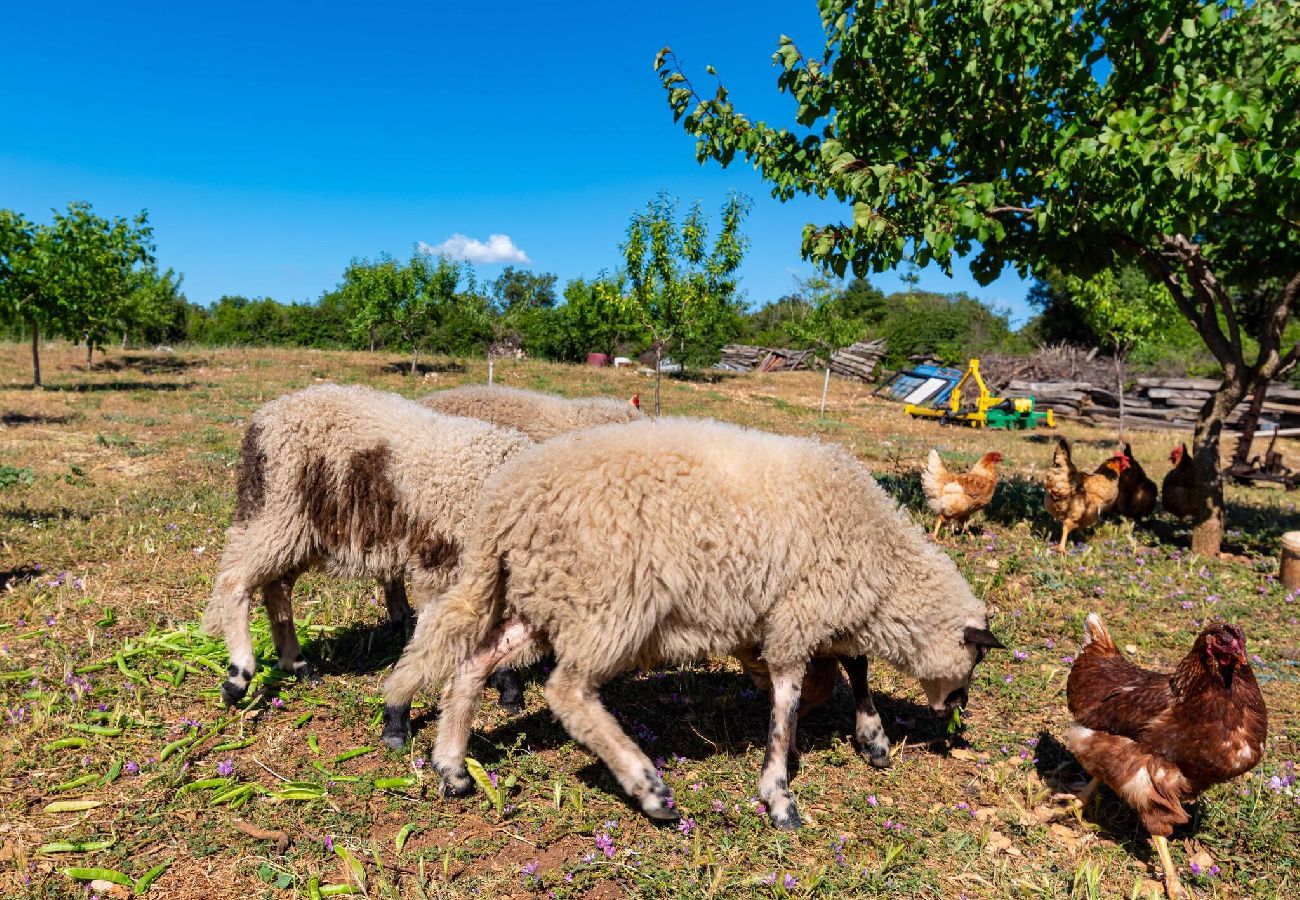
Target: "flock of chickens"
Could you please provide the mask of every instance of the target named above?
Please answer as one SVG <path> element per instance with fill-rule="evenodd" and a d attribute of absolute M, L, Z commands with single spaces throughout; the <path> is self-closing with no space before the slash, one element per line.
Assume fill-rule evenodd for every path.
<path fill-rule="evenodd" d="M 1153 514 L 1157 501 L 1157 487 L 1134 457 L 1129 444 L 1101 463 L 1091 475 L 1079 471 L 1074 464 L 1069 442 L 1060 437 L 1044 480 L 1047 513 L 1063 525 L 1059 548 L 1064 553 L 1070 532 L 1090 527 L 1111 511 L 1135 521 Z M 988 452 L 966 473 L 954 474 L 945 467 L 936 449 L 931 451 L 921 481 L 929 507 L 937 515 L 933 536 L 937 538 L 942 524 L 965 526 L 968 519 L 991 502 L 998 480 L 997 464 L 1003 459 L 999 452 Z M 1195 515 L 1195 493 L 1192 460 L 1184 444 L 1172 450 L 1169 458 L 1174 467 L 1165 477 L 1158 496 L 1165 510 L 1182 519 Z"/>
<path fill-rule="evenodd" d="M 1082 813 L 1102 782 L 1135 809 L 1153 840 L 1169 898 L 1186 897 L 1166 842 L 1174 827 L 1190 820 L 1182 805 L 1214 786 L 1251 770 L 1262 758 L 1267 731 L 1267 710 L 1247 656 L 1245 635 L 1239 627 L 1224 623 L 1209 623 L 1174 673 L 1154 673 L 1125 660 L 1096 612 L 1085 619 L 1083 645 L 1067 680 L 1067 703 L 1074 722 L 1067 734 L 1067 745 L 1093 780 L 1078 799 Z M 1044 480 L 1047 512 L 1063 526 L 1059 547 L 1064 553 L 1070 532 L 1090 527 L 1111 511 L 1135 521 L 1151 514 L 1157 505 L 1157 487 L 1134 458 L 1128 443 L 1089 474 L 1076 469 L 1068 441 L 1060 438 Z M 929 507 L 936 515 L 935 538 L 944 522 L 961 526 L 994 498 L 1001 454 L 990 451 L 965 474 L 952 474 L 933 449 L 921 479 Z M 1174 466 L 1163 482 L 1158 498 L 1166 511 L 1180 518 L 1194 516 L 1196 497 L 1191 459 L 1185 445 L 1173 449 L 1169 459 Z"/>

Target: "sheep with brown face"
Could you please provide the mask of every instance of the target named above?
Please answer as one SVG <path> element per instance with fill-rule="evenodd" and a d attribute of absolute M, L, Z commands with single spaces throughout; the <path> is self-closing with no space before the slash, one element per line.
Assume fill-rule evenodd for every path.
<path fill-rule="evenodd" d="M 505 462 L 534 443 L 518 431 L 475 420 L 442 415 L 396 395 L 359 387 L 321 385 L 281 397 L 256 411 L 245 433 L 237 475 L 236 508 L 203 626 L 209 634 L 223 634 L 232 660 L 221 694 L 228 705 L 244 697 L 256 667 L 248 622 L 253 593 L 262 590 L 281 669 L 308 678 L 312 671 L 300 651 L 293 624 L 291 594 L 295 579 L 308 568 L 321 567 L 343 578 L 377 578 L 386 584 L 398 583 L 409 572 L 416 609 L 423 609 L 452 582 L 465 532 L 486 479 Z M 410 610 L 391 609 L 399 618 Z"/>
<path fill-rule="evenodd" d="M 649 760 L 599 702 L 599 687 L 620 673 L 721 655 L 761 656 L 771 677 L 773 706 L 759 793 L 779 827 L 798 827 L 800 819 L 788 785 L 787 755 L 793 745 L 801 683 L 813 656 L 878 657 L 920 680 L 932 708 L 941 715 L 964 703 L 973 669 L 989 647 L 1001 646 L 987 628 L 987 611 L 950 560 L 881 489 L 858 461 L 833 446 L 706 421 L 663 419 L 575 432 L 538 445 L 512 459 L 487 483 L 478 515 L 468 533 L 459 581 L 421 620 L 386 687 L 385 742 L 399 745 L 406 739 L 410 701 L 420 688 L 444 686 L 434 758 L 447 795 L 467 794 L 473 784 L 464 765 L 468 736 L 483 685 L 491 672 L 553 650 L 557 664 L 546 685 L 547 702 L 572 736 L 596 753 L 648 815 L 664 821 L 678 817 L 670 793 Z M 858 730 L 860 736 L 880 728 L 866 689 L 863 665 Z"/>

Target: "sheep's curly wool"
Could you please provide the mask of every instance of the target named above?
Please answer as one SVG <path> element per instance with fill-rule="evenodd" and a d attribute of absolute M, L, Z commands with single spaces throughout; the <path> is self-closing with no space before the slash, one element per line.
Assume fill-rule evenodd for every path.
<path fill-rule="evenodd" d="M 495 385 L 476 385 L 441 391 L 423 398 L 419 402 L 428 408 L 446 414 L 474 418 L 517 429 L 536 441 L 544 441 L 561 434 L 598 425 L 631 422 L 643 418 L 641 411 L 631 402 L 602 397 L 567 398 L 541 392 Z"/>
<path fill-rule="evenodd" d="M 305 569 L 321 564 L 338 577 L 399 580 L 410 570 L 418 610 L 450 582 L 459 558 L 463 536 L 485 480 L 507 460 L 533 443 L 517 431 L 470 419 L 441 415 L 396 395 L 354 386 L 321 385 L 284 396 L 265 405 L 254 414 L 245 434 L 237 476 L 235 513 L 203 626 L 209 634 L 225 633 L 233 661 L 224 692 L 228 701 L 243 695 L 254 664 L 247 634 L 250 597 L 259 587 L 263 590 L 283 668 L 300 673 L 307 670 L 294 638 L 289 596 L 293 581 Z"/>
<path fill-rule="evenodd" d="M 540 644 L 554 648 L 557 667 L 547 687 L 548 701 L 574 737 L 596 750 L 647 812 L 659 817 L 672 806 L 653 770 L 596 700 L 596 687 L 621 672 L 728 654 L 759 653 L 772 673 L 774 709 L 770 757 L 780 756 L 779 771 L 765 767 L 762 791 L 779 825 L 799 823 L 784 785 L 784 759 L 805 667 L 813 655 L 875 656 L 920 679 L 936 710 L 957 702 L 981 653 L 971 634 L 987 635 L 986 612 L 952 562 L 882 490 L 861 464 L 838 447 L 702 420 L 662 419 L 579 431 L 538 445 L 507 463 L 485 486 L 481 511 L 470 531 L 460 579 L 431 614 L 424 616 L 386 688 L 389 704 L 403 704 L 421 686 L 438 686 L 456 674 L 444 695 L 436 759 L 449 791 L 461 789 L 465 738 L 481 682 L 494 666 L 535 655 Z"/>

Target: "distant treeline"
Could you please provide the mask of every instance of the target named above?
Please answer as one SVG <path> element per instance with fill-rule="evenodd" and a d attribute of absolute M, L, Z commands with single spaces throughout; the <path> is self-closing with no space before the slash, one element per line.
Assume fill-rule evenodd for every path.
<path fill-rule="evenodd" d="M 555 294 L 555 276 L 508 269 L 485 292 L 460 292 L 438 329 L 423 342 L 425 352 L 459 355 L 481 355 L 493 342 L 516 344 L 531 356 L 560 361 L 582 361 L 590 351 L 635 355 L 649 348 L 643 332 L 619 306 L 602 295 L 599 281 L 573 280 L 564 288 L 562 301 Z M 358 307 L 342 291 L 331 291 L 313 303 L 283 303 L 269 298 L 223 297 L 209 307 L 182 301 L 168 326 L 140 336 L 148 343 L 187 343 L 210 346 L 288 346 L 359 350 L 374 349 L 397 350 L 403 342 L 391 325 L 358 331 Z M 964 294 L 941 294 L 916 290 L 887 295 L 860 279 L 844 286 L 839 297 L 846 313 L 861 323 L 862 339 L 884 337 L 889 345 L 889 364 L 898 365 L 913 356 L 930 354 L 951 363 L 988 350 L 1015 352 L 1032 348 L 1032 336 L 1011 330 L 1006 312 L 997 311 Z M 804 349 L 811 345 L 798 327 L 813 307 L 798 291 L 752 309 L 739 303 L 713 327 L 713 333 L 685 348 L 688 363 L 699 365 L 714 361 L 722 344 L 736 342 Z"/>

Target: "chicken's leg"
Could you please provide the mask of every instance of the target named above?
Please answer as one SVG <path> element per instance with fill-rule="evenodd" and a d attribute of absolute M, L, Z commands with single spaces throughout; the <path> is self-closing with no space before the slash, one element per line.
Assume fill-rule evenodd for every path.
<path fill-rule="evenodd" d="M 936 521 L 932 535 L 933 540 L 938 540 L 939 533 L 944 520 L 942 515 L 937 515 Z"/>
<path fill-rule="evenodd" d="M 1167 838 L 1157 835 L 1153 835 L 1152 840 L 1164 872 L 1165 890 L 1169 900 L 1186 900 L 1189 895 L 1181 884 L 1169 850 Z"/>
<path fill-rule="evenodd" d="M 1063 555 L 1066 551 L 1067 543 L 1067 539 L 1070 529 L 1068 525 L 1063 524 L 1062 529 L 1062 534 L 1059 546 L 1059 550 Z"/>

